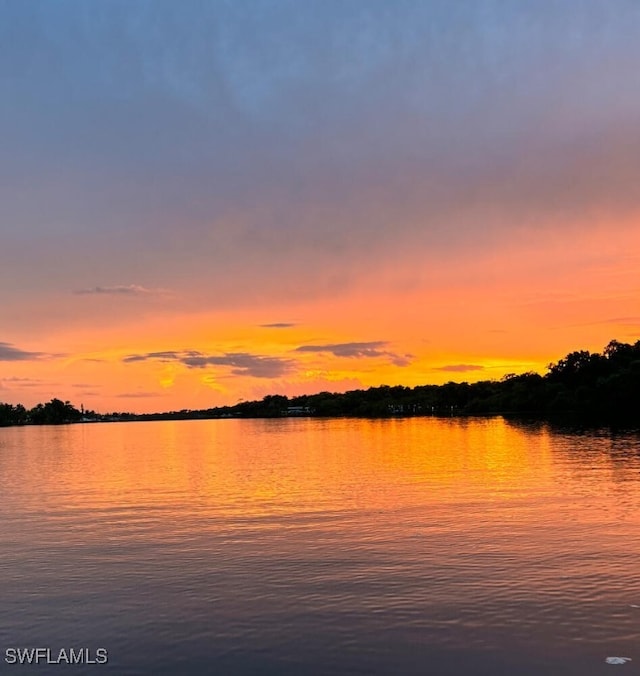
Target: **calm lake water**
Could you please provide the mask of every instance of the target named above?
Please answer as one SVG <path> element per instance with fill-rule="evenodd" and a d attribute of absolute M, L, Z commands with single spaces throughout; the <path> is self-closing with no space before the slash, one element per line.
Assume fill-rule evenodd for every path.
<path fill-rule="evenodd" d="M 633 434 L 561 433 L 547 426 L 515 424 L 500 419 L 425 419 L 395 420 L 234 420 L 104 424 L 0 429 L 0 672 L 17 675 L 42 673 L 191 674 L 415 674 L 454 675 L 640 673 L 640 436 Z M 107 665 L 7 665 L 8 648 L 49 647 L 53 658 L 63 648 L 107 649 Z M 604 663 L 607 656 L 631 657 L 624 666 Z"/>

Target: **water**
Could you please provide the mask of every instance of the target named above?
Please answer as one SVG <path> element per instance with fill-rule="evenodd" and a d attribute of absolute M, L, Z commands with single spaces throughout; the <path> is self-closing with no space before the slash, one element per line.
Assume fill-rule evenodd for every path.
<path fill-rule="evenodd" d="M 425 419 L 397 420 L 230 420 L 108 424 L 0 429 L 0 668 L 13 675 L 39 673 L 190 674 L 423 674 L 448 675 L 640 673 L 640 604 L 640 437 L 632 434 L 563 433 L 542 425 L 518 425 L 499 419 Z M 99 647 L 108 650 L 108 664 L 79 666 L 6 664 L 8 648 L 48 647 L 56 658 L 61 648 L 87 648 L 91 660 Z M 604 663 L 608 656 L 632 657 L 624 666 Z"/>

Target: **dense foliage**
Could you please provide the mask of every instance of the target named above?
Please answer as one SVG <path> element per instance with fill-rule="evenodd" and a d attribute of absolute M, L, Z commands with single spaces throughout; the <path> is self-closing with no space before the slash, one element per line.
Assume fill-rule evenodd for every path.
<path fill-rule="evenodd" d="M 325 416 L 364 416 L 368 417 L 430 415 L 459 415 L 505 413 L 528 414 L 546 417 L 571 413 L 594 420 L 607 421 L 619 419 L 640 421 L 640 342 L 628 344 L 612 340 L 600 354 L 577 350 L 549 366 L 545 376 L 533 372 L 506 376 L 499 381 L 462 382 L 412 387 L 384 386 L 339 393 L 326 392 L 289 398 L 281 395 L 270 395 L 259 401 L 241 402 L 233 406 L 194 411 L 184 410 L 176 412 L 138 415 L 122 413 L 104 415 L 84 414 L 92 420 L 137 420 L 242 417 L 275 417 L 304 415 Z M 15 424 L 53 424 L 83 420 L 83 414 L 67 402 L 54 399 L 45 405 L 40 404 L 29 411 L 20 405 L 0 404 L 0 425 Z"/>
<path fill-rule="evenodd" d="M 21 404 L 13 405 L 5 403 L 0 403 L 0 426 L 28 424 L 62 424 L 74 422 L 78 422 L 82 419 L 83 414 L 67 401 L 64 402 L 55 398 L 45 404 L 40 403 L 30 410 L 28 410 Z"/>
<path fill-rule="evenodd" d="M 600 353 L 577 351 L 550 365 L 545 376 L 532 372 L 516 375 L 510 374 L 498 381 L 487 380 L 470 384 L 450 382 L 443 385 L 426 385 L 414 387 L 384 386 L 341 393 L 322 392 L 318 394 L 294 397 L 268 396 L 261 401 L 243 402 L 233 406 L 197 412 L 199 416 L 272 417 L 287 415 L 343 416 L 450 415 L 513 413 L 550 416 L 570 413 L 599 420 L 626 419 L 640 419 L 640 340 L 632 345 L 613 340 Z M 191 413 L 184 411 L 173 415 L 179 416 Z"/>

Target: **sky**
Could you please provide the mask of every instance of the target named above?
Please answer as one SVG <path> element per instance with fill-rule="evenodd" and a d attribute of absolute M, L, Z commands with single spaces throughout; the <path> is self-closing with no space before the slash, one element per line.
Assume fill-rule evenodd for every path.
<path fill-rule="evenodd" d="M 371 387 L 498 379 L 509 373 L 545 372 L 548 364 L 579 348 L 600 351 L 612 339 L 633 343 L 640 338 L 640 5 L 634 0 L 349 0 L 100 0 L 0 0 L 0 401 L 30 406 L 57 397 L 96 411 L 161 411 L 212 407 L 279 393 L 287 395 Z"/>

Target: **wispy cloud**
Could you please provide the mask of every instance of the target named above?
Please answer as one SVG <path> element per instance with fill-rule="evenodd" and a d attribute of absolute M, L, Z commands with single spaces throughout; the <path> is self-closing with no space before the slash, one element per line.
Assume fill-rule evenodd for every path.
<path fill-rule="evenodd" d="M 244 352 L 224 353 L 220 355 L 209 355 L 193 350 L 186 350 L 182 351 L 164 351 L 130 355 L 122 360 L 127 363 L 155 360 L 165 362 L 178 362 L 190 368 L 204 368 L 208 366 L 216 366 L 229 367 L 232 374 L 260 378 L 278 378 L 288 373 L 294 368 L 294 362 L 289 359 L 253 354 Z"/>
<path fill-rule="evenodd" d="M 468 372 L 475 371 L 484 370 L 484 366 L 480 365 L 470 364 L 452 364 L 439 367 L 435 367 L 433 370 L 437 371 L 448 372 Z"/>
<path fill-rule="evenodd" d="M 119 393 L 113 396 L 119 398 L 144 398 L 164 396 L 162 393 L 154 392 L 146 392 L 143 391 L 139 392 L 129 392 Z"/>
<path fill-rule="evenodd" d="M 263 328 L 276 328 L 274 329 L 288 328 L 296 326 L 297 324 L 293 322 L 276 322 L 272 323 L 260 324 L 259 326 Z"/>
<path fill-rule="evenodd" d="M 75 290 L 74 293 L 78 295 L 116 295 L 131 296 L 156 295 L 166 293 L 166 290 L 149 288 L 143 286 L 131 284 L 132 285 L 98 286 Z"/>
<path fill-rule="evenodd" d="M 0 379 L 0 389 L 30 388 L 42 386 L 45 382 L 44 380 L 24 377 L 10 377 Z"/>
<path fill-rule="evenodd" d="M 201 368 L 210 365 L 215 365 L 232 367 L 232 373 L 236 375 L 245 375 L 262 378 L 273 378 L 282 376 L 289 372 L 293 365 L 291 361 L 284 358 L 255 355 L 248 353 L 226 353 L 221 356 L 206 356 L 188 357 L 181 360 L 186 366 Z"/>
<path fill-rule="evenodd" d="M 332 344 L 314 345 L 303 345 L 295 349 L 296 352 L 315 353 L 330 353 L 337 357 L 354 358 L 371 358 L 386 357 L 397 366 L 406 366 L 411 363 L 412 355 L 407 354 L 403 355 L 398 354 L 384 348 L 388 345 L 388 341 L 370 341 L 368 342 L 352 342 Z"/>
<path fill-rule="evenodd" d="M 38 359 L 42 357 L 44 353 L 22 350 L 13 346 L 12 344 L 4 342 L 0 342 L 0 361 L 25 361 Z"/>
<path fill-rule="evenodd" d="M 627 326 L 632 325 L 640 325 L 640 316 L 628 316 L 622 317 L 609 318 L 577 325 L 575 326 L 586 326 L 602 324 L 618 324 Z"/>
<path fill-rule="evenodd" d="M 122 360 L 127 363 L 151 360 L 156 360 L 164 362 L 182 361 L 187 358 L 197 357 L 202 356 L 200 352 L 192 350 L 185 350 L 181 351 L 159 351 L 141 354 L 129 355 Z"/>

